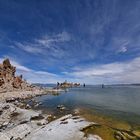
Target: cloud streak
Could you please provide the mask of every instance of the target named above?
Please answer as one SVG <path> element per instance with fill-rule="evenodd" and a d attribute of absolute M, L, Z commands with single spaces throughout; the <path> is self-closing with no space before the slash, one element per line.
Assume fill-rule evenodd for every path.
<path fill-rule="evenodd" d="M 56 50 L 56 49 L 53 48 L 57 46 L 55 45 L 59 45 L 61 42 L 62 44 L 70 41 L 71 39 L 71 38 L 70 34 L 65 31 L 63 31 L 63 32 L 52 36 L 44 35 L 43 37 L 36 39 L 35 38 L 33 42 L 27 42 L 23 43 L 19 42 L 15 42 L 13 46 L 12 44 L 12 48 L 18 48 L 28 53 L 35 54 L 41 54 L 46 53 L 48 49 L 52 51 L 54 54 Z"/>

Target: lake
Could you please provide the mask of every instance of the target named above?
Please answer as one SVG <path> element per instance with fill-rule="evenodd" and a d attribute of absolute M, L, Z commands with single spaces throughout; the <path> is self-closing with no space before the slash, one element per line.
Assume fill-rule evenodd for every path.
<path fill-rule="evenodd" d="M 77 108 L 81 108 L 88 109 L 91 113 L 96 111 L 97 112 L 101 114 L 114 117 L 120 119 L 125 120 L 131 123 L 133 123 L 140 124 L 140 86 L 106 86 L 102 89 L 101 86 L 87 86 L 85 87 L 80 87 L 67 89 L 69 90 L 65 92 L 61 92 L 60 95 L 56 96 L 50 95 L 45 95 L 40 97 L 36 97 L 37 102 L 38 101 L 43 103 L 40 107 L 44 110 L 52 112 L 58 113 L 57 109 L 57 105 L 61 105 L 62 104 L 67 108 L 67 112 L 64 113 L 68 113 L 73 110 Z"/>

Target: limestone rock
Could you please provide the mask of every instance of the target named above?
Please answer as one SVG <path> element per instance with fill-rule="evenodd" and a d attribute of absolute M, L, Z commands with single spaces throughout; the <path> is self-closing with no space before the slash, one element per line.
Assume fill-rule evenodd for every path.
<path fill-rule="evenodd" d="M 16 67 L 12 66 L 9 59 L 5 59 L 1 65 L 0 63 L 0 92 L 4 92 L 18 90 L 31 90 L 34 88 L 24 80 L 22 79 L 22 75 L 18 76 L 15 75 L 16 69 Z"/>
<path fill-rule="evenodd" d="M 29 135 L 32 129 L 29 125 L 25 124 L 20 124 L 22 125 L 19 125 L 10 130 L 6 133 L 2 132 L 4 133 L 0 133 L 0 139 L 3 140 L 18 139 L 22 139 L 28 135 L 28 133 Z"/>
<path fill-rule="evenodd" d="M 20 76 L 14 77 L 13 83 L 12 83 L 14 88 L 21 88 L 22 90 L 21 82 L 22 84 L 22 75 Z"/>
<path fill-rule="evenodd" d="M 89 137 L 84 137 L 84 134 L 80 129 L 87 126 L 91 124 L 91 122 L 83 121 L 79 121 L 84 118 L 77 118 L 77 120 L 73 119 L 73 116 L 71 115 L 67 115 L 61 118 L 51 122 L 44 126 L 39 128 L 32 132 L 31 133 L 31 134 L 26 137 L 25 140 L 102 140 L 99 136 L 93 135 L 87 136 Z M 66 123 L 61 123 L 63 122 L 68 122 Z"/>

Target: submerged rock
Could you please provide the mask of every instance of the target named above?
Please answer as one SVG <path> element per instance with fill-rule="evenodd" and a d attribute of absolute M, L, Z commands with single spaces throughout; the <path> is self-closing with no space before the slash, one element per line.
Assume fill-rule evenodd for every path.
<path fill-rule="evenodd" d="M 136 140 L 137 138 L 133 133 L 125 131 L 117 131 L 114 133 L 114 137 L 118 140 Z"/>
<path fill-rule="evenodd" d="M 73 115 L 79 115 L 80 114 L 80 110 L 78 109 L 74 109 L 73 111 Z"/>
<path fill-rule="evenodd" d="M 63 105 L 59 105 L 58 104 L 57 109 L 61 110 L 61 111 L 66 109 L 67 108 Z"/>
<path fill-rule="evenodd" d="M 50 122 L 54 120 L 55 118 L 56 120 L 56 117 L 50 114 L 50 115 L 47 116 L 48 123 L 49 122 Z"/>
<path fill-rule="evenodd" d="M 133 134 L 140 138 L 140 130 L 135 130 L 134 129 Z"/>

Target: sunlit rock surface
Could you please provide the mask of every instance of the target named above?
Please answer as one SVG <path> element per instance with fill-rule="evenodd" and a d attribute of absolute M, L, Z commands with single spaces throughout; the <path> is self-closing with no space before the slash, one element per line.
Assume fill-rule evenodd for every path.
<path fill-rule="evenodd" d="M 88 126 L 89 125 L 91 125 L 91 122 L 87 122 L 87 121 L 80 117 L 69 115 L 67 115 L 50 123 L 43 127 L 41 127 L 34 131 L 24 139 L 29 140 L 46 140 L 44 139 L 51 140 L 102 140 L 99 136 L 95 135 L 90 135 L 86 137 L 85 138 L 83 131 L 82 133 L 81 129 Z"/>
<path fill-rule="evenodd" d="M 0 92 L 4 92 L 18 90 L 31 90 L 33 87 L 24 80 L 22 79 L 22 75 L 18 76 L 15 75 L 16 71 L 16 67 L 12 66 L 9 59 L 5 59 L 1 65 L 0 63 Z"/>

